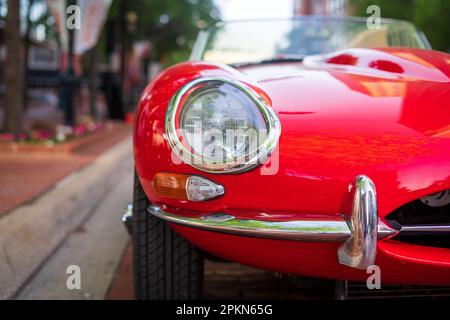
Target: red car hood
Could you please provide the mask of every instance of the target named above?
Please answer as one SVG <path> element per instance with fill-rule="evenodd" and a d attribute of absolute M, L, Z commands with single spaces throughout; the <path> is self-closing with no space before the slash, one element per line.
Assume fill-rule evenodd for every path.
<path fill-rule="evenodd" d="M 280 170 L 286 175 L 317 182 L 304 191 L 320 203 L 321 195 L 313 191 L 319 181 L 328 181 L 327 186 L 334 186 L 330 181 L 348 180 L 361 173 L 372 177 L 378 186 L 379 196 L 387 198 L 395 194 L 395 199 L 380 202 L 380 214 L 385 215 L 400 205 L 426 195 L 450 188 L 450 55 L 434 51 L 394 49 L 384 50 L 348 49 L 325 56 L 307 57 L 303 63 L 287 63 L 246 67 L 239 69 L 266 92 L 282 123 L 282 135 L 280 141 Z M 311 209 L 317 209 L 317 204 L 313 200 Z"/>

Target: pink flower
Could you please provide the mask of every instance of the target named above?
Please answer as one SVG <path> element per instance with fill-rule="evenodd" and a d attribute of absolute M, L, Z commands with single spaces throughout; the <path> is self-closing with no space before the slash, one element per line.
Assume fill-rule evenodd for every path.
<path fill-rule="evenodd" d="M 39 139 L 42 140 L 48 140 L 50 136 L 50 133 L 46 131 L 40 131 L 38 134 Z"/>
<path fill-rule="evenodd" d="M 7 141 L 9 142 L 14 140 L 14 135 L 10 133 L 2 133 L 4 134 L 0 134 L 0 140 Z"/>
<path fill-rule="evenodd" d="M 79 125 L 75 127 L 74 130 L 76 136 L 80 136 L 84 134 L 85 134 L 86 130 L 86 126 L 84 125 Z"/>

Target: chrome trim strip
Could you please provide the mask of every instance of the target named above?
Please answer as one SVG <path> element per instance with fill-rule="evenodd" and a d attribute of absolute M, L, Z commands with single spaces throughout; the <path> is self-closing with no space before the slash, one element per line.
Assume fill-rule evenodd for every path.
<path fill-rule="evenodd" d="M 378 218 L 377 235 L 378 240 L 386 239 L 387 238 L 391 238 L 395 236 L 400 232 L 397 226 L 391 226 L 385 223 L 385 222 Z"/>
<path fill-rule="evenodd" d="M 368 266 L 375 264 L 378 229 L 378 217 L 376 191 L 375 186 L 371 179 L 366 176 L 357 176 L 353 182 L 352 187 L 354 195 L 352 214 L 349 224 L 352 231 L 352 235 L 338 250 L 338 259 L 341 264 L 358 269 L 367 269 Z"/>
<path fill-rule="evenodd" d="M 399 234 L 410 233 L 420 232 L 421 233 L 430 233 L 428 234 L 437 233 L 450 233 L 450 225 L 446 225 L 442 224 L 441 225 L 437 224 L 438 225 L 407 225 L 401 226 L 401 231 L 400 229 Z"/>
<path fill-rule="evenodd" d="M 351 234 L 348 225 L 344 219 L 335 221 L 325 220 L 303 220 L 284 222 L 276 222 L 256 220 L 241 220 L 229 215 L 219 213 L 208 215 L 198 218 L 192 218 L 184 217 L 165 212 L 156 206 L 151 206 L 147 209 L 149 213 L 168 222 L 199 229 L 216 232 L 244 236 L 287 240 L 325 242 L 339 242 L 349 238 Z"/>
<path fill-rule="evenodd" d="M 237 173 L 246 171 L 254 168 L 260 164 L 265 162 L 277 145 L 281 132 L 281 124 L 279 119 L 275 112 L 255 91 L 245 84 L 239 81 L 222 77 L 202 77 L 191 81 L 179 89 L 173 96 L 170 101 L 166 112 L 165 123 L 165 129 L 166 139 L 173 151 L 175 155 L 179 156 L 184 162 L 201 171 L 209 173 Z M 191 152 L 182 143 L 178 137 L 176 123 L 176 115 L 177 111 L 180 107 L 180 103 L 185 95 L 194 87 L 200 83 L 211 82 L 215 81 L 229 84 L 237 88 L 251 99 L 260 112 L 264 119 L 268 131 L 264 141 L 254 150 L 249 151 L 249 153 L 236 159 L 231 162 L 216 163 L 216 160 L 209 160 L 197 154 Z"/>

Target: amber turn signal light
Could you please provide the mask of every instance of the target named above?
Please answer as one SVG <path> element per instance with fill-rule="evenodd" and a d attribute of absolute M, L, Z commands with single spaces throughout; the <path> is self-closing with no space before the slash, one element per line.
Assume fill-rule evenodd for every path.
<path fill-rule="evenodd" d="M 163 173 L 159 173 L 154 176 L 153 181 L 153 187 L 155 191 L 159 196 L 164 197 L 180 200 L 188 200 L 187 197 L 186 188 L 187 180 L 189 176 L 180 174 Z"/>
<path fill-rule="evenodd" d="M 224 187 L 213 182 L 203 177 L 172 173 L 159 173 L 154 176 L 152 183 L 154 190 L 158 196 L 168 198 L 179 200 L 187 200 L 197 202 L 204 201 L 218 197 L 224 194 Z"/>

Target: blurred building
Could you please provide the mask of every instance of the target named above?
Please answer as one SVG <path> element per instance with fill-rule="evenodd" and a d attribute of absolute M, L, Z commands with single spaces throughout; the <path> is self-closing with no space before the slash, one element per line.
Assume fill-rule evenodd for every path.
<path fill-rule="evenodd" d="M 343 16 L 347 15 L 348 5 L 348 0 L 294 0 L 294 15 L 320 15 L 339 16 Z"/>

